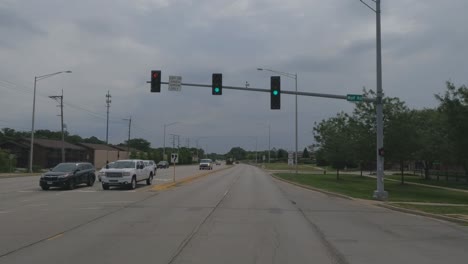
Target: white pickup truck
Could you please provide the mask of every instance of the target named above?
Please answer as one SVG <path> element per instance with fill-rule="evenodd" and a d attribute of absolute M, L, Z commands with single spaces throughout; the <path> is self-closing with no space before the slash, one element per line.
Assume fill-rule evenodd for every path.
<path fill-rule="evenodd" d="M 105 170 L 103 175 L 101 175 L 102 189 L 107 190 L 112 186 L 122 186 L 127 187 L 130 189 L 135 189 L 137 185 L 137 182 L 144 181 L 146 180 L 146 185 L 151 185 L 154 176 L 153 171 L 147 168 L 142 160 L 118 160 L 113 163 L 111 167 Z"/>

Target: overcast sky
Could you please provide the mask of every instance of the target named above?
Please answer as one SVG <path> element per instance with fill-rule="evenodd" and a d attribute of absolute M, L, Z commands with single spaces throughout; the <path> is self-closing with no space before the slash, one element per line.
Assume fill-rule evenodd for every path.
<path fill-rule="evenodd" d="M 298 74 L 299 91 L 339 94 L 360 93 L 363 86 L 375 90 L 375 14 L 357 0 L 120 0 L 90 0 L 70 1 L 48 0 L 0 0 L 0 126 L 30 131 L 34 77 L 63 70 L 72 70 L 73 74 L 62 74 L 37 82 L 36 129 L 60 130 L 59 107 L 47 96 L 64 93 L 64 117 L 69 132 L 84 137 L 96 136 L 104 141 L 106 130 L 105 95 L 109 89 L 112 96 L 109 139 L 111 143 L 121 143 L 127 138 L 127 124 L 122 118 L 133 117 L 132 136 L 146 138 L 155 147 L 163 146 L 163 123 L 180 122 L 167 128 L 167 134 L 181 134 L 181 144 L 186 145 L 188 137 L 192 147 L 198 137 L 200 146 L 211 152 L 224 153 L 236 145 L 254 151 L 257 138 L 258 149 L 268 149 L 268 124 L 271 124 L 271 147 L 294 150 L 294 96 L 283 94 L 281 110 L 270 110 L 269 94 L 224 90 L 222 96 L 212 96 L 209 88 L 183 87 L 181 92 L 169 92 L 164 84 L 160 94 L 149 93 L 150 70 L 162 70 L 163 81 L 167 81 L 169 75 L 179 75 L 187 82 L 210 84 L 213 71 L 223 73 L 223 84 L 233 86 L 244 86 L 247 80 L 251 87 L 269 88 L 269 73 L 257 71 L 258 66 Z M 443 92 L 448 79 L 459 85 L 468 83 L 468 19 L 466 15 L 468 0 L 441 1 L 437 0 L 382 0 L 383 88 L 386 95 L 400 98 L 412 108 L 436 107 L 434 94 Z M 313 142 L 312 131 L 314 123 L 342 111 L 351 112 L 353 104 L 341 100 L 299 97 L 299 149 Z M 294 80 L 282 77 L 282 90 L 294 90 Z"/>

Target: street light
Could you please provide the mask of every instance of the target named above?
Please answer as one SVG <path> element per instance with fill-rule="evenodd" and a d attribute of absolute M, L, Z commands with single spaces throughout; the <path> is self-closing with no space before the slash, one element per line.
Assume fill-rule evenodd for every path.
<path fill-rule="evenodd" d="M 180 122 L 172 122 L 174 123 L 164 124 L 164 129 L 163 144 L 163 160 L 166 160 L 165 152 L 166 148 L 166 127 L 177 124 L 178 123 Z"/>
<path fill-rule="evenodd" d="M 376 100 L 376 119 L 377 141 L 377 166 L 376 170 L 377 182 L 377 190 L 375 190 L 373 195 L 374 199 L 381 200 L 388 200 L 388 192 L 384 188 L 384 156 L 379 154 L 380 150 L 383 149 L 384 144 L 383 139 L 383 99 L 382 76 L 382 65 L 381 42 L 381 0 L 372 0 L 375 4 L 375 8 L 366 3 L 362 0 L 359 0 L 376 14 L 376 82 L 377 89 Z"/>
<path fill-rule="evenodd" d="M 32 121 L 30 149 L 29 171 L 31 174 L 33 171 L 32 169 L 33 165 L 33 156 L 34 136 L 35 115 L 35 112 L 36 91 L 37 82 L 44 79 L 63 73 L 72 73 L 72 71 L 59 71 L 61 72 L 57 72 L 40 76 L 35 76 L 34 79 L 34 89 L 33 102 Z"/>
<path fill-rule="evenodd" d="M 297 93 L 298 89 L 297 82 L 297 73 L 293 73 L 295 74 L 269 69 L 261 68 L 257 68 L 258 71 L 267 71 L 275 73 L 295 80 L 295 92 L 296 90 L 295 99 L 295 154 L 295 172 L 297 177 L 298 171 L 298 157 L 297 159 L 298 153 L 298 100 Z"/>

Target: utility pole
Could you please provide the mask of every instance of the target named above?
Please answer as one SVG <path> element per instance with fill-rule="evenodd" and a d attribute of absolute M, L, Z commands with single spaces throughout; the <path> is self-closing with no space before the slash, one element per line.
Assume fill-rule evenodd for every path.
<path fill-rule="evenodd" d="M 111 96 L 109 90 L 108 93 L 106 95 L 106 102 L 107 114 L 107 118 L 106 135 L 106 144 L 108 144 L 108 140 L 109 124 L 109 110 L 111 102 Z"/>
<path fill-rule="evenodd" d="M 377 166 L 376 170 L 377 182 L 377 190 L 375 190 L 373 195 L 374 199 L 381 200 L 388 200 L 388 193 L 384 189 L 384 159 L 383 155 L 380 155 L 379 150 L 383 148 L 383 99 L 382 76 L 382 69 L 381 46 L 381 0 L 372 0 L 376 5 L 375 9 L 368 4 L 361 0 L 360 0 L 363 4 L 376 13 L 376 58 L 377 92 L 375 104 L 376 106 L 376 115 L 377 137 L 377 148 L 376 152 L 377 156 Z"/>
<path fill-rule="evenodd" d="M 63 112 L 63 88 L 62 90 L 62 95 L 58 96 L 49 96 L 49 98 L 50 98 L 57 101 L 59 104 L 60 109 L 61 107 L 61 114 L 59 115 L 61 118 L 61 135 L 62 139 L 61 150 L 61 161 L 62 163 L 65 162 L 65 149 L 64 144 L 65 146 L 64 135 L 64 131 Z"/>
<path fill-rule="evenodd" d="M 126 119 L 124 119 L 122 120 L 129 121 L 128 137 L 127 145 L 127 149 L 130 154 L 130 146 L 131 130 L 131 126 L 132 118 L 130 115 L 130 118 Z"/>

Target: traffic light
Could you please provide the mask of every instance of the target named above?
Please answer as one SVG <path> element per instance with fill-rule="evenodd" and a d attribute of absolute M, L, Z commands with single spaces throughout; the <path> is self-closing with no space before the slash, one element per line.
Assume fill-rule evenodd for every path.
<path fill-rule="evenodd" d="M 281 105 L 281 85 L 280 76 L 271 76 L 271 90 L 270 94 L 271 98 L 271 109 L 280 109 Z"/>
<path fill-rule="evenodd" d="M 212 95 L 222 95 L 222 74 L 218 73 L 213 73 L 212 78 Z"/>
<path fill-rule="evenodd" d="M 151 92 L 155 92 L 159 93 L 161 90 L 161 71 L 153 71 L 155 70 L 151 71 Z"/>

